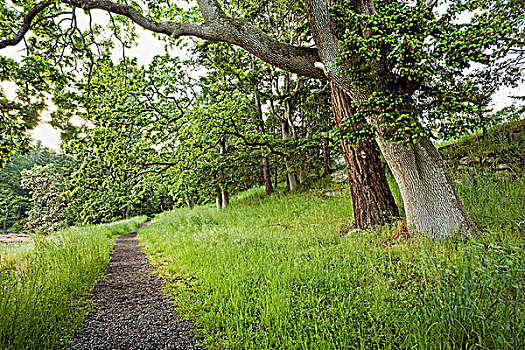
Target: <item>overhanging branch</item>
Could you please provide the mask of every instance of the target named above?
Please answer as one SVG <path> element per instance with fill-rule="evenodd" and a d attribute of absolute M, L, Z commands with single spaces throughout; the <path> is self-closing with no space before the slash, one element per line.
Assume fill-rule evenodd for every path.
<path fill-rule="evenodd" d="M 229 17 L 224 14 L 216 0 L 199 0 L 198 4 L 204 19 L 204 23 L 157 22 L 144 16 L 140 11 L 129 5 L 116 3 L 106 0 L 60 0 L 61 3 L 80 8 L 87 11 L 99 9 L 127 17 L 137 24 L 145 29 L 156 33 L 168 35 L 177 38 L 184 36 L 194 36 L 205 40 L 227 42 L 241 47 L 269 64 L 300 75 L 320 79 L 326 79 L 325 73 L 315 67 L 315 62 L 320 60 L 316 49 L 289 45 L 279 42 L 244 20 Z M 47 1 L 39 4 L 29 11 L 24 20 L 24 24 L 14 39 L 0 41 L 0 48 L 15 45 L 20 42 L 29 29 L 30 24 L 34 17 L 46 7 L 51 5 L 55 1 Z"/>
<path fill-rule="evenodd" d="M 8 46 L 15 46 L 23 40 L 25 35 L 30 28 L 32 22 L 36 16 L 46 8 L 54 4 L 54 1 L 45 1 L 36 5 L 31 9 L 27 13 L 24 17 L 23 21 L 22 26 L 16 34 L 14 38 L 0 41 L 0 50 Z"/>

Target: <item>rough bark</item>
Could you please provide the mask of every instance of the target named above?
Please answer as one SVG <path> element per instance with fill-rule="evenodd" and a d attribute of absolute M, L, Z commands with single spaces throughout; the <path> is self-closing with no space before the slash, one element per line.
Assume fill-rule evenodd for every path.
<path fill-rule="evenodd" d="M 148 30 L 177 38 L 184 35 L 194 36 L 202 39 L 226 42 L 242 47 L 269 64 L 297 74 L 313 78 L 328 79 L 349 95 L 352 100 L 360 101 L 367 97 L 355 90 L 350 80 L 343 74 L 347 66 L 336 63 L 339 52 L 338 40 L 332 27 L 326 0 L 304 0 L 309 26 L 317 48 L 298 47 L 280 43 L 245 20 L 226 16 L 216 0 L 197 0 L 204 19 L 204 23 L 189 23 L 157 22 L 149 18 L 131 6 L 106 0 L 62 0 L 58 2 L 87 10 L 100 9 L 128 17 L 137 24 Z M 452 231 L 461 230 L 469 233 L 473 226 L 456 192 L 455 187 L 438 152 L 430 142 L 423 140 L 410 147 L 397 146 L 382 137 L 382 130 L 377 128 L 377 141 L 396 179 L 400 185 L 410 228 L 416 232 L 423 232 L 435 237 L 446 237 Z M 15 38 L 0 41 L 0 48 L 16 44 L 26 35 L 35 16 L 49 6 L 50 2 L 46 1 L 34 7 L 25 18 L 20 30 L 15 34 Z M 349 2 L 361 12 L 371 14 L 375 11 L 374 0 L 360 0 Z M 377 127 L 376 117 L 371 114 L 366 121 L 373 126 Z"/>
<path fill-rule="evenodd" d="M 315 67 L 315 62 L 319 61 L 317 50 L 313 48 L 293 46 L 279 42 L 249 23 L 246 19 L 227 17 L 216 0 L 198 0 L 197 2 L 205 22 L 197 23 L 161 22 L 150 19 L 140 11 L 129 5 L 106 0 L 59 0 L 58 2 L 88 11 L 99 9 L 127 17 L 146 30 L 178 38 L 182 36 L 194 36 L 205 40 L 227 42 L 243 48 L 257 57 L 272 65 L 300 75 L 321 79 L 326 79 L 325 74 Z M 29 11 L 19 31 L 14 38 L 0 41 L 0 49 L 9 46 L 14 46 L 26 35 L 34 18 L 46 8 L 56 2 L 52 1 L 46 1 L 37 5 Z"/>
<path fill-rule="evenodd" d="M 474 225 L 467 212 L 458 194 L 451 176 L 440 154 L 432 143 L 426 139 L 409 147 L 394 144 L 378 137 L 378 143 L 399 187 L 404 204 L 408 229 L 431 238 L 443 239 L 455 232 L 469 235 L 474 229 Z"/>
<path fill-rule="evenodd" d="M 429 140 L 421 140 L 409 147 L 394 144 L 383 137 L 385 133 L 382 127 L 378 125 L 377 116 L 370 114 L 366 121 L 376 129 L 376 140 L 401 190 L 409 230 L 415 234 L 424 234 L 430 237 L 443 238 L 450 236 L 454 231 L 461 231 L 466 234 L 472 232 L 474 226 L 465 209 L 448 172 L 445 164 L 434 145 Z M 339 55 L 339 51 L 337 39 L 328 11 L 327 0 L 307 0 L 305 4 L 311 31 L 324 66 L 325 71 L 331 82 L 332 86 L 336 85 L 344 91 L 352 100 L 361 101 L 367 98 L 365 93 L 356 91 L 342 72 L 346 67 L 336 64 L 336 59 Z M 373 0 L 361 0 L 353 3 L 361 13 L 372 14 L 376 11 Z"/>
<path fill-rule="evenodd" d="M 344 140 L 340 140 L 347 169 L 354 211 L 355 221 L 355 226 L 361 229 L 366 229 L 376 225 L 386 224 L 399 216 L 399 212 L 387 182 L 384 165 L 381 163 L 380 154 L 375 144 L 370 141 L 360 141 L 357 145 L 353 146 Z M 336 126 L 340 128 L 343 120 L 352 114 L 349 97 L 342 90 L 332 83 L 331 86 L 331 94 Z"/>

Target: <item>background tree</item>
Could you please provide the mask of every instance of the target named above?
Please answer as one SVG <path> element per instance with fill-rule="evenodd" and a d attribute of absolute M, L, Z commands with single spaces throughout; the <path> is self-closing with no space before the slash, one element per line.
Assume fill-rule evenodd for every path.
<path fill-rule="evenodd" d="M 4 230 L 12 226 L 17 222 L 16 230 L 22 229 L 23 223 L 27 218 L 27 213 L 31 204 L 31 197 L 29 189 L 25 188 L 21 185 L 22 171 L 31 169 L 36 166 L 45 166 L 51 164 L 56 164 L 60 167 L 65 168 L 74 168 L 74 163 L 67 157 L 57 154 L 53 151 L 44 147 L 38 142 L 30 151 L 28 155 L 14 155 L 12 158 L 0 172 L 0 187 L 3 192 L 3 205 L 2 213 Z"/>
<path fill-rule="evenodd" d="M 65 210 L 67 205 L 62 196 L 66 186 L 66 177 L 63 172 L 63 169 L 59 169 L 55 164 L 51 164 L 44 166 L 36 166 L 28 170 L 23 170 L 21 182 L 22 186 L 30 190 L 32 206 L 28 213 L 28 219 L 25 228 L 34 232 L 48 234 L 66 226 L 66 221 Z"/>

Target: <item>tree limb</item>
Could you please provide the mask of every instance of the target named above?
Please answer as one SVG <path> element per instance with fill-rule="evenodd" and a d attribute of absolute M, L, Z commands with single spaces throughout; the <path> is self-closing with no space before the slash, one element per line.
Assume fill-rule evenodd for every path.
<path fill-rule="evenodd" d="M 204 23 L 157 22 L 144 16 L 141 12 L 129 5 L 116 3 L 108 0 L 60 0 L 61 3 L 80 8 L 86 11 L 98 9 L 125 16 L 144 29 L 157 33 L 168 35 L 177 38 L 184 36 L 194 36 L 205 40 L 227 42 L 241 47 L 268 63 L 279 68 L 301 75 L 321 79 L 326 79 L 325 74 L 314 66 L 319 57 L 316 49 L 301 47 L 280 43 L 246 21 L 242 19 L 228 17 L 222 10 L 216 0 L 199 0 L 198 4 L 204 19 Z M 36 6 L 28 12 L 24 21 L 24 25 L 17 35 L 16 40 L 20 41 L 28 30 L 30 21 L 44 8 L 54 3 L 53 1 L 47 1 Z M 0 48 L 15 45 L 13 40 L 0 41 Z"/>
<path fill-rule="evenodd" d="M 0 41 L 0 50 L 8 46 L 15 46 L 23 40 L 25 35 L 30 28 L 33 20 L 36 16 L 46 8 L 54 4 L 54 1 L 44 1 L 31 8 L 24 17 L 22 26 L 16 34 L 14 38 Z"/>

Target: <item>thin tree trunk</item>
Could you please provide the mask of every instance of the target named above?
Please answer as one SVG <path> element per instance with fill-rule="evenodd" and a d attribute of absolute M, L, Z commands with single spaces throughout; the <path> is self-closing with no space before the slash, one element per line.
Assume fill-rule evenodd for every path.
<path fill-rule="evenodd" d="M 285 157 L 285 165 L 287 180 L 289 187 L 290 191 L 292 191 L 296 188 L 298 183 L 296 175 L 296 171 L 294 167 L 290 165 L 291 162 L 288 157 Z M 285 118 L 281 120 L 282 128 L 282 135 L 283 139 L 287 139 L 291 138 L 290 131 L 289 118 L 285 116 Z"/>
<path fill-rule="evenodd" d="M 265 152 L 263 147 L 260 148 L 261 154 L 261 164 L 263 175 L 263 181 L 265 188 L 266 195 L 270 196 L 273 191 L 271 180 L 271 175 L 270 171 L 268 158 L 265 156 Z M 254 94 L 254 105 L 256 114 L 256 118 L 260 123 L 257 129 L 261 135 L 265 135 L 264 124 L 262 109 L 261 101 L 260 99 L 259 92 L 256 90 Z"/>
<path fill-rule="evenodd" d="M 384 165 L 381 163 L 380 154 L 375 144 L 370 141 L 362 141 L 354 146 L 348 144 L 345 140 L 341 140 L 341 145 L 346 164 L 354 211 L 355 221 L 356 228 L 366 229 L 376 225 L 380 225 L 391 222 L 393 218 L 397 218 L 399 213 L 392 194 L 387 182 Z M 352 113 L 349 97 L 339 88 L 333 83 L 331 83 L 331 94 L 336 126 L 340 128 L 343 120 L 351 115 Z"/>
<path fill-rule="evenodd" d="M 261 165 L 262 169 L 266 195 L 271 195 L 273 191 L 273 188 L 271 179 L 271 175 L 270 171 L 268 158 L 264 155 L 264 149 L 265 148 L 261 147 Z"/>
<path fill-rule="evenodd" d="M 216 187 L 216 206 L 218 211 L 222 209 L 222 195 L 220 189 L 221 188 Z"/>
<path fill-rule="evenodd" d="M 227 189 L 225 188 L 223 188 L 222 193 L 222 209 L 225 209 L 229 204 L 229 193 Z"/>
<path fill-rule="evenodd" d="M 276 189 L 278 185 L 278 169 L 276 165 L 274 168 L 274 188 Z"/>
<path fill-rule="evenodd" d="M 324 137 L 323 138 L 322 142 L 323 156 L 323 160 L 324 176 L 328 176 L 332 173 L 331 162 L 331 154 L 330 149 L 329 142 L 328 138 Z"/>
<path fill-rule="evenodd" d="M 8 216 L 7 213 L 3 221 L 3 233 L 6 234 L 7 232 L 7 224 Z"/>
<path fill-rule="evenodd" d="M 187 194 L 185 194 L 186 200 L 187 206 L 188 204 L 189 209 L 193 209 L 194 208 L 194 204 L 192 196 L 191 196 Z"/>

